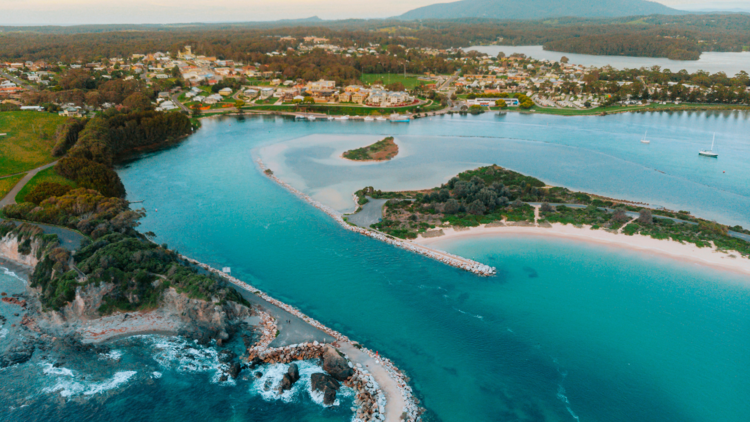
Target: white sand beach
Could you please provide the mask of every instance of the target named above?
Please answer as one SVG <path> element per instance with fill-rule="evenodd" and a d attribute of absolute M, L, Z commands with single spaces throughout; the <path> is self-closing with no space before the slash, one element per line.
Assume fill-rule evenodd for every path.
<path fill-rule="evenodd" d="M 599 229 L 594 231 L 588 226 L 578 227 L 557 223 L 548 228 L 536 226 L 511 226 L 491 227 L 481 226 L 457 231 L 452 228 L 443 228 L 444 235 L 426 238 L 420 236 L 412 242 L 442 250 L 442 244 L 453 239 L 492 236 L 530 235 L 535 236 L 551 236 L 601 244 L 616 247 L 622 247 L 651 254 L 656 254 L 667 257 L 695 263 L 750 276 L 750 259 L 744 258 L 737 252 L 727 252 L 719 251 L 714 247 L 699 248 L 693 244 L 666 240 L 659 240 L 640 235 L 629 236 L 622 233 L 618 234 Z"/>

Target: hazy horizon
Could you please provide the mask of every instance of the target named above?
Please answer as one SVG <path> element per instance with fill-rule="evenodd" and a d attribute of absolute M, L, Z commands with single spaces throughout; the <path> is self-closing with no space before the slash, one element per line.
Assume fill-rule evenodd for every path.
<path fill-rule="evenodd" d="M 63 2 L 59 0 L 2 0 L 4 4 L 4 14 L 0 18 L 0 26 L 37 26 L 42 25 L 59 26 L 106 24 L 172 24 L 275 21 L 285 19 L 296 20 L 315 16 L 327 20 L 352 19 L 381 19 L 400 15 L 415 8 L 432 4 L 453 2 L 453 0 L 412 0 L 408 2 L 392 0 L 382 0 L 376 4 L 357 1 L 335 0 L 284 0 L 271 2 L 267 0 L 217 0 L 210 2 L 203 0 L 163 0 L 157 1 L 133 0 L 128 4 L 113 5 L 97 0 L 72 0 Z M 699 10 L 715 10 L 750 9 L 746 1 L 728 0 L 661 0 L 657 2 L 673 8 L 690 11 Z"/>

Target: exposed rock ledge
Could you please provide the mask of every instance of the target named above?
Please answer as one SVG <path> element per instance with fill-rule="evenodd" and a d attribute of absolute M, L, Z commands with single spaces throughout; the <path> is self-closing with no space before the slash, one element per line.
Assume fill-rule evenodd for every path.
<path fill-rule="evenodd" d="M 178 334 L 207 343 L 211 340 L 225 341 L 242 326 L 246 319 L 256 313 L 251 309 L 230 301 L 224 303 L 212 302 L 189 298 L 186 294 L 179 293 L 173 288 L 167 289 L 162 295 L 160 305 L 157 309 L 101 316 L 97 310 L 102 303 L 102 297 L 112 290 L 113 284 L 103 283 L 99 285 L 89 285 L 77 288 L 75 299 L 59 311 L 42 312 L 37 320 L 38 327 L 51 335 L 60 336 L 80 334 L 82 343 L 94 343 L 101 342 L 124 336 L 149 333 Z"/>

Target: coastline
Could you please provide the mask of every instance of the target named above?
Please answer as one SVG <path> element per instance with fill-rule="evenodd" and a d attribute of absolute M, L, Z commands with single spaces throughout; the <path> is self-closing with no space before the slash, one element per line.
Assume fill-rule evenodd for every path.
<path fill-rule="evenodd" d="M 405 240 L 386 235 L 380 232 L 360 227 L 346 222 L 340 213 L 318 202 L 275 176 L 271 170 L 266 167 L 260 159 L 256 161 L 261 171 L 268 177 L 302 199 L 330 216 L 345 229 L 351 231 L 358 233 L 413 252 L 436 260 L 450 266 L 470 272 L 480 276 L 493 276 L 496 272 L 496 268 L 443 251 L 437 250 Z M 355 206 L 359 205 L 355 201 Z"/>
<path fill-rule="evenodd" d="M 458 239 L 468 239 L 481 237 L 522 235 L 529 236 L 555 237 L 621 248 L 625 248 L 644 253 L 655 254 L 660 256 L 745 275 L 750 275 L 750 259 L 741 257 L 737 252 L 721 252 L 714 247 L 699 248 L 693 244 L 687 243 L 683 244 L 672 240 L 660 240 L 638 234 L 631 236 L 620 233 L 616 234 L 602 229 L 592 230 L 589 225 L 580 228 L 555 222 L 551 227 L 527 226 L 511 226 L 489 227 L 485 225 L 457 231 L 452 228 L 443 228 L 444 235 L 426 238 L 421 236 L 412 242 L 419 244 L 436 246 L 443 242 Z"/>
<path fill-rule="evenodd" d="M 358 391 L 367 396 L 362 411 L 367 413 L 358 414 L 357 420 L 382 420 L 388 422 L 411 422 L 419 420 L 422 412 L 405 375 L 388 359 L 352 340 L 337 331 L 333 330 L 295 308 L 271 297 L 254 287 L 208 265 L 187 257 L 180 255 L 181 259 L 221 277 L 230 283 L 256 296 L 267 305 L 276 307 L 298 318 L 311 327 L 334 338 L 333 345 L 347 355 L 356 374 L 351 381 L 358 387 Z M 87 321 L 76 330 L 81 336 L 81 341 L 85 344 L 100 343 L 131 336 L 147 334 L 176 335 L 184 325 L 182 321 L 157 310 L 121 313 Z M 269 356 L 292 350 L 301 351 L 317 348 L 320 343 L 311 341 L 274 349 L 271 345 L 278 335 L 277 327 L 273 317 L 264 311 L 260 311 L 260 316 L 263 335 L 259 342 L 252 348 L 247 350 L 261 356 Z M 27 289 L 32 268 L 16 262 L 10 257 L 0 254 L 0 267 L 6 268 L 24 281 Z"/>

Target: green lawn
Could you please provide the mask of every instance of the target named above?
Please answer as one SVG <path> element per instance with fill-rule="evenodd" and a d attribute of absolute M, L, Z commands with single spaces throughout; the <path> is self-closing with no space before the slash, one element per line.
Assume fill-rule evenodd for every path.
<path fill-rule="evenodd" d="M 418 80 L 419 76 L 411 75 L 403 76 L 403 74 L 362 74 L 360 80 L 368 85 L 380 80 L 386 85 L 393 83 L 400 82 L 408 89 L 412 89 L 418 85 L 420 81 Z M 424 81 L 425 84 L 431 83 L 428 81 Z"/>
<path fill-rule="evenodd" d="M 24 177 L 24 174 L 19 174 L 21 175 L 12 176 L 0 179 L 0 199 L 4 198 L 7 193 Z"/>
<path fill-rule="evenodd" d="M 280 98 L 271 96 L 265 99 L 261 99 L 256 101 L 255 104 L 261 104 L 265 105 L 274 104 L 280 100 L 278 99 Z"/>
<path fill-rule="evenodd" d="M 76 183 L 57 174 L 54 167 L 52 167 L 39 172 L 32 178 L 16 196 L 16 202 L 20 203 L 24 201 L 25 197 L 34 187 L 43 182 L 51 182 L 76 187 Z"/>
<path fill-rule="evenodd" d="M 10 112 L 0 112 L 0 133 L 7 133 L 0 137 L 0 176 L 24 172 L 53 161 L 51 151 L 54 144 L 54 137 L 57 126 L 64 122 L 66 118 L 50 113 L 30 111 L 14 111 Z"/>

